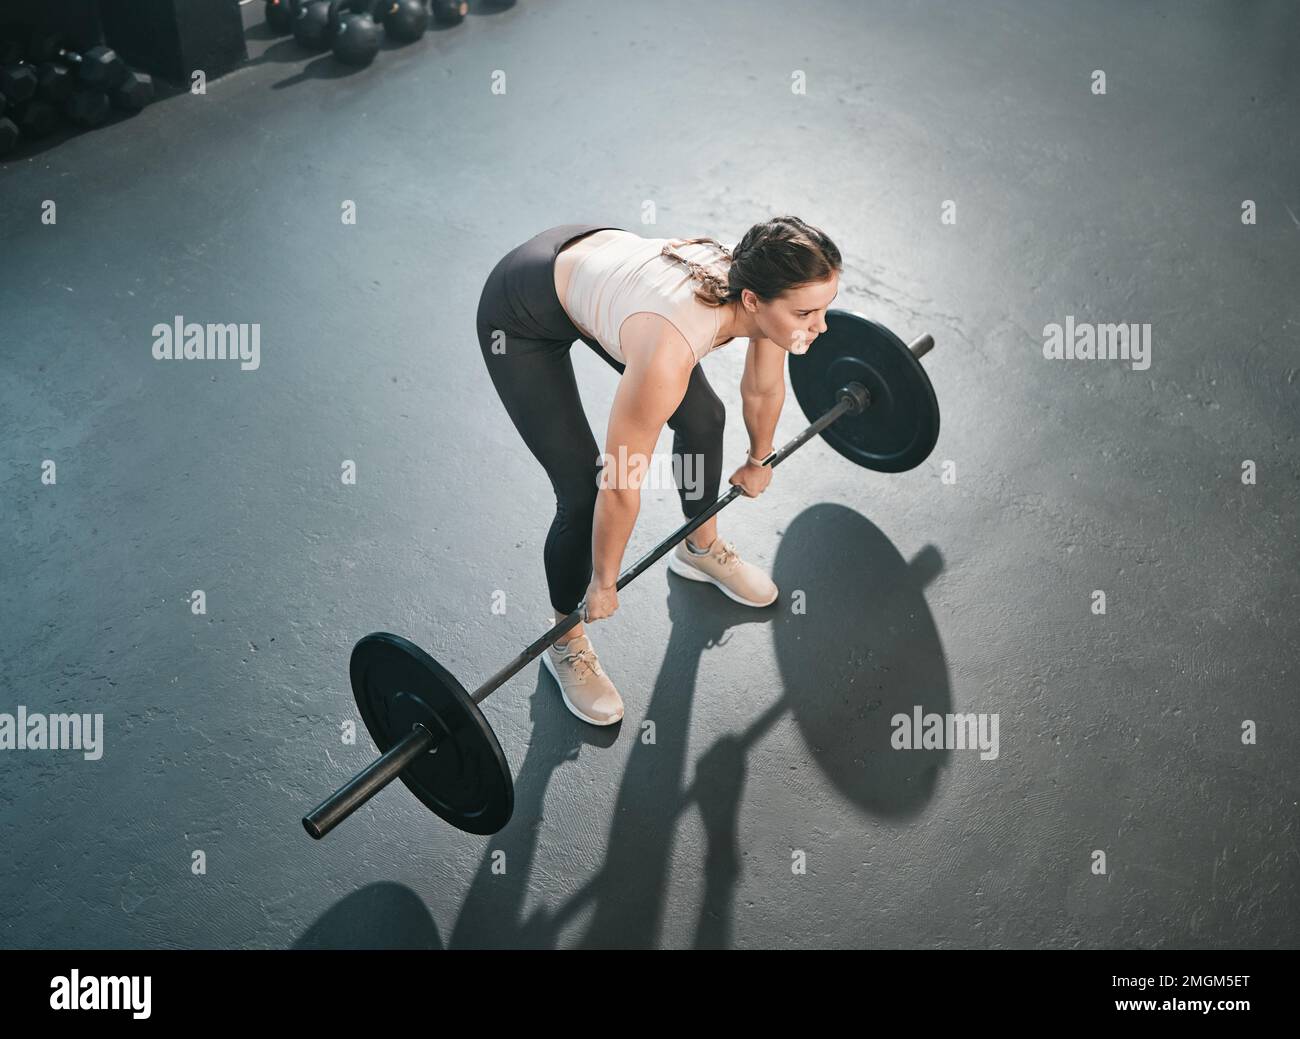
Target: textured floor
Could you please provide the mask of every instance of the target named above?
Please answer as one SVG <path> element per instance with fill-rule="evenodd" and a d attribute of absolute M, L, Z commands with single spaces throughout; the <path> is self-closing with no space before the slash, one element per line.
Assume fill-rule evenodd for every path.
<path fill-rule="evenodd" d="M 879 2 L 518 0 L 347 74 L 253 28 L 248 67 L 125 121 L 0 167 L 0 424 L 0 711 L 103 713 L 104 756 L 19 749 L 0 754 L 0 945 L 19 946 L 1295 947 L 1300 923 L 1297 746 L 1300 251 L 1299 14 L 1291 2 Z M 650 204 L 648 235 L 711 234 L 734 241 L 752 222 L 790 211 L 828 230 L 846 259 L 839 304 L 940 345 L 925 361 L 944 409 L 940 444 L 924 466 L 896 477 L 856 469 L 817 441 L 782 465 L 764 497 L 728 508 L 719 528 L 782 586 L 784 608 L 755 612 L 656 567 L 623 593 L 620 612 L 592 631 L 628 707 L 618 732 L 582 726 L 533 664 L 484 705 L 517 778 L 514 820 L 491 839 L 451 830 L 397 787 L 316 844 L 298 819 L 373 756 L 367 735 L 345 746 L 350 646 L 375 628 L 405 633 L 473 687 L 546 628 L 541 549 L 554 500 L 494 395 L 473 335 L 478 290 L 500 254 L 548 225 L 588 220 L 638 227 Z M 154 361 L 152 328 L 175 319 L 260 324 L 260 367 Z M 1000 752 L 891 750 L 890 717 L 913 709 L 998 715 Z M 1066 321 L 1151 323 L 1151 365 L 1043 358 L 1044 327 Z M 746 446 L 738 388 L 744 352 L 733 344 L 704 363 L 728 408 L 727 449 L 738 464 Z M 573 354 L 592 427 L 600 436 L 618 377 L 581 345 Z M 646 493 L 629 561 L 678 523 L 675 493 Z M 790 395 L 777 439 L 804 426 Z"/>

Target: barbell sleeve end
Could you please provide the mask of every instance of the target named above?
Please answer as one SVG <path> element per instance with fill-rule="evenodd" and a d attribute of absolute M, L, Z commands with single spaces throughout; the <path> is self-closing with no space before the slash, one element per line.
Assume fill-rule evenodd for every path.
<path fill-rule="evenodd" d="M 918 359 L 922 357 L 934 348 L 935 342 L 932 335 L 927 333 L 919 336 L 908 346 L 908 350 Z"/>
<path fill-rule="evenodd" d="M 416 724 L 411 732 L 302 819 L 306 832 L 315 839 L 319 840 L 399 776 L 411 761 L 429 750 L 435 744 L 435 737 L 423 724 Z"/>

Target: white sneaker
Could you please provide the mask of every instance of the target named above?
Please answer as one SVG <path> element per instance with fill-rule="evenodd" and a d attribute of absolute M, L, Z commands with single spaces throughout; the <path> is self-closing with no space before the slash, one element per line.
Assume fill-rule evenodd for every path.
<path fill-rule="evenodd" d="M 696 556 L 686 548 L 686 538 L 677 544 L 668 559 L 668 566 L 671 571 L 686 579 L 713 584 L 734 601 L 753 607 L 767 607 L 778 598 L 779 590 L 771 578 L 758 567 L 741 559 L 735 549 L 734 543 L 716 537 L 706 555 Z"/>
<path fill-rule="evenodd" d="M 570 638 L 566 643 L 549 646 L 542 654 L 543 663 L 558 685 L 565 705 L 576 717 L 593 725 L 606 726 L 620 722 L 624 713 L 624 704 L 618 692 L 602 668 L 588 636 L 584 635 Z"/>

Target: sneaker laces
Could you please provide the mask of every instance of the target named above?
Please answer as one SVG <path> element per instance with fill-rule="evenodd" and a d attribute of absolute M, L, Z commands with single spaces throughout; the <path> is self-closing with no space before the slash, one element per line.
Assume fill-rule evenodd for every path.
<path fill-rule="evenodd" d="M 562 660 L 572 666 L 577 672 L 584 668 L 595 677 L 603 674 L 601 667 L 594 651 L 590 646 L 579 650 L 569 650 L 566 642 L 565 647 L 560 650 L 563 654 Z"/>
<path fill-rule="evenodd" d="M 725 567 L 741 561 L 735 549 L 734 543 L 727 541 L 723 541 L 721 551 L 717 557 L 718 562 Z"/>

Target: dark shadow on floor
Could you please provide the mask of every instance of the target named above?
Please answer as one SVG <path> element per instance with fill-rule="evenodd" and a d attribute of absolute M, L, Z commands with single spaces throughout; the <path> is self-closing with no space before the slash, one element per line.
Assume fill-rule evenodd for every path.
<path fill-rule="evenodd" d="M 543 914 L 523 924 L 523 914 L 544 817 L 544 807 L 550 780 L 565 762 L 577 760 L 586 747 L 596 754 L 608 749 L 618 737 L 623 723 L 601 728 L 583 723 L 566 710 L 553 679 L 539 665 L 534 677 L 535 687 L 530 699 L 531 732 L 527 750 L 515 776 L 515 808 L 509 825 L 490 841 L 449 938 L 449 948 L 549 948 L 554 946 L 554 933 Z"/>
<path fill-rule="evenodd" d="M 369 885 L 343 898 L 319 918 L 293 945 L 292 949 L 374 949 L 439 950 L 443 947 L 436 925 L 420 897 L 405 885 L 385 882 Z"/>
<path fill-rule="evenodd" d="M 773 630 L 782 686 L 809 751 L 841 797 L 876 818 L 913 819 L 930 802 L 938 773 L 948 760 L 947 751 L 893 750 L 890 741 L 894 716 L 949 712 L 952 700 L 946 658 L 923 591 L 944 566 L 941 554 L 929 545 L 908 562 L 879 528 L 851 508 L 821 503 L 804 511 L 788 526 L 778 551 L 773 575 L 787 600 L 797 590 L 805 591 L 805 615 L 785 609 L 775 620 Z"/>
<path fill-rule="evenodd" d="M 521 918 L 541 826 L 546 784 L 562 762 L 575 758 L 598 730 L 575 721 L 564 711 L 548 676 L 541 677 L 533 699 L 536 730 L 518 779 L 516 816 L 486 856 L 454 927 L 448 947 L 556 947 L 561 931 L 590 906 L 592 919 L 578 945 L 593 948 L 651 948 L 659 946 L 678 818 L 691 805 L 698 806 L 706 833 L 703 861 L 705 892 L 697 913 L 694 946 L 716 948 L 731 945 L 735 883 L 739 875 L 738 820 L 750 753 L 780 752 L 760 744 L 775 722 L 793 711 L 809 753 L 846 804 L 877 818 L 913 818 L 928 802 L 947 751 L 892 751 L 890 718 L 897 713 L 948 712 L 951 700 L 945 659 L 923 592 L 943 564 L 938 551 L 927 547 L 909 564 L 875 525 L 846 507 L 820 504 L 799 515 L 784 534 L 772 573 L 783 595 L 774 606 L 759 611 L 730 601 L 711 588 L 667 576 L 671 632 L 644 717 L 655 725 L 654 743 L 646 743 L 639 724 L 611 819 L 605 864 L 565 901 Z M 703 652 L 726 643 L 735 627 L 751 623 L 771 624 L 780 671 L 770 681 L 785 694 L 739 733 L 721 737 L 701 755 L 687 784 L 690 711 Z M 506 852 L 507 873 L 491 873 L 493 851 Z"/>

